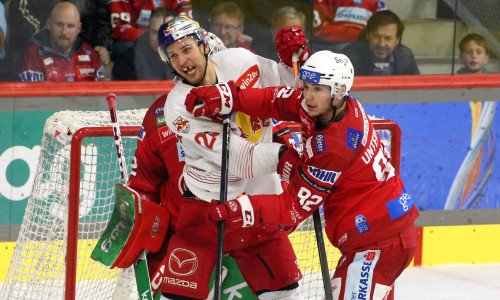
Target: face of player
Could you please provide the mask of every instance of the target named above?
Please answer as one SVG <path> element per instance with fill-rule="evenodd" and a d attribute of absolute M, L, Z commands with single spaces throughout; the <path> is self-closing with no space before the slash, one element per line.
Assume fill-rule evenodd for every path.
<path fill-rule="evenodd" d="M 303 81 L 303 91 L 305 100 L 307 105 L 308 113 L 311 117 L 316 117 L 319 121 L 323 122 L 327 122 L 332 119 L 333 115 L 333 109 L 331 105 L 331 87 L 326 85 L 322 85 L 309 82 Z"/>
<path fill-rule="evenodd" d="M 210 31 L 220 38 L 224 44 L 227 48 L 236 47 L 235 43 L 238 38 L 243 32 L 243 25 L 239 24 L 239 19 L 229 16 L 224 13 L 213 17 L 210 23 Z"/>
<path fill-rule="evenodd" d="M 467 73 L 482 73 L 482 71 L 485 66 L 489 61 L 490 57 L 487 53 L 485 48 L 479 45 L 474 41 L 469 41 L 465 46 L 462 53 L 460 55 L 460 59 Z"/>
<path fill-rule="evenodd" d="M 62 6 L 58 8 L 56 7 L 47 21 L 47 27 L 50 32 L 50 40 L 53 47 L 58 51 L 64 54 L 69 54 L 76 39 L 81 29 L 81 25 L 78 11 L 74 8 L 69 6 Z"/>
<path fill-rule="evenodd" d="M 173 43 L 166 48 L 166 52 L 169 58 L 171 65 L 177 73 L 181 75 L 184 79 L 192 85 L 200 85 L 213 84 L 216 82 L 208 82 L 209 78 L 203 78 L 212 73 L 209 69 L 205 74 L 205 69 L 208 68 L 206 59 L 203 50 L 204 44 L 198 45 L 192 36 L 188 36 Z"/>
<path fill-rule="evenodd" d="M 383 61 L 393 52 L 395 47 L 399 44 L 400 40 L 397 36 L 397 24 L 389 24 L 387 25 L 383 25 L 370 32 L 367 33 L 366 36 L 370 49 L 374 55 L 379 61 Z"/>

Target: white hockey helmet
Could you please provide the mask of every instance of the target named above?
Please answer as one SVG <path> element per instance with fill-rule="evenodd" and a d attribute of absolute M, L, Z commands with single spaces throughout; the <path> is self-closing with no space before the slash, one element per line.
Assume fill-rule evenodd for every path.
<path fill-rule="evenodd" d="M 176 41 L 188 36 L 192 36 L 194 38 L 198 45 L 204 43 L 205 43 L 205 34 L 204 30 L 200 27 L 199 23 L 185 16 L 178 16 L 164 24 L 161 25 L 158 31 L 158 48 L 161 59 L 165 62 L 169 62 L 169 58 L 164 49 Z"/>
<path fill-rule="evenodd" d="M 209 32 L 205 32 L 205 43 L 208 44 L 209 48 L 209 52 L 208 54 L 209 56 L 223 50 L 227 49 L 225 45 L 223 44 L 222 40 L 213 33 Z"/>
<path fill-rule="evenodd" d="M 303 81 L 309 82 L 322 85 L 327 85 L 331 87 L 331 98 L 335 97 L 339 98 L 345 96 L 350 90 L 352 86 L 354 78 L 354 69 L 352 64 L 348 57 L 342 54 L 336 53 L 327 50 L 315 52 L 303 65 L 300 70 L 299 79 Z M 345 92 L 341 91 L 341 86 L 345 86 Z"/>

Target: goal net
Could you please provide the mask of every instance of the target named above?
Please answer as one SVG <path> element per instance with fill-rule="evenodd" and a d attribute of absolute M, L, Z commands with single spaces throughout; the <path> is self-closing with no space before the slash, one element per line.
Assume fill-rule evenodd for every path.
<path fill-rule="evenodd" d="M 135 297 L 135 283 L 125 283 L 118 281 L 119 269 L 109 269 L 91 259 L 90 254 L 109 221 L 114 205 L 114 186 L 121 181 L 120 172 L 109 114 L 107 111 L 65 111 L 55 113 L 46 121 L 39 160 L 32 192 L 29 198 L 23 221 L 6 278 L 0 291 L 0 299 L 129 299 Z M 303 223 L 290 237 L 297 256 L 304 278 L 299 284 L 306 299 L 323 299 L 324 291 L 312 217 Z M 125 154 L 129 166 L 135 151 L 137 138 L 146 109 L 118 111 Z M 374 123 L 383 141 L 390 150 L 395 167 L 399 168 L 400 134 L 399 127 L 391 121 L 378 120 Z M 326 252 L 331 276 L 340 255 L 325 237 Z"/>

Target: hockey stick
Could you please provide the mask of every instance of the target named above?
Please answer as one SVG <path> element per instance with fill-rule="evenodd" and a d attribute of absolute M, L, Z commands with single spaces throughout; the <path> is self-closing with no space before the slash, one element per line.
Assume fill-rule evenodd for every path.
<path fill-rule="evenodd" d="M 227 201 L 228 170 L 229 154 L 229 136 L 230 114 L 225 114 L 223 120 L 223 132 L 222 149 L 221 172 L 220 197 L 219 203 L 223 203 Z M 222 275 L 223 271 L 222 267 L 223 263 L 224 243 L 225 231 L 225 221 L 220 221 L 217 223 L 218 227 L 218 232 L 217 247 L 215 275 L 214 290 L 214 300 L 221 300 L 222 279 Z"/>
<path fill-rule="evenodd" d="M 116 109 L 116 95 L 112 93 L 109 93 L 106 98 L 109 108 L 115 142 L 120 168 L 121 178 L 123 185 L 127 186 L 127 168 L 121 134 Z M 145 250 L 142 250 L 134 263 L 134 267 L 139 297 L 141 299 L 153 300 L 153 296 L 150 281 Z M 158 296 L 161 293 L 157 293 Z"/>
<path fill-rule="evenodd" d="M 323 235 L 323 231 L 319 209 L 316 209 L 313 214 L 313 220 L 318 251 L 321 269 L 323 282 L 325 293 L 325 300 L 333 300 L 331 281 L 328 264 L 325 246 Z M 295 78 L 299 75 L 299 71 L 300 67 L 298 60 L 301 50 L 299 50 L 292 55 L 293 69 Z M 302 140 L 303 146 L 305 143 L 305 134 L 301 127 Z M 297 80 L 298 84 L 300 88 L 300 79 Z"/>

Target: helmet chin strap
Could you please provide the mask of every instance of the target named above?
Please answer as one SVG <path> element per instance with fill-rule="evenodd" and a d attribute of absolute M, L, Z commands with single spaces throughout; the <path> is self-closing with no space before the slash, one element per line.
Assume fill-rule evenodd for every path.
<path fill-rule="evenodd" d="M 347 96 L 342 97 L 342 101 L 339 105 L 335 106 L 333 104 L 334 99 L 335 101 L 335 97 L 331 97 L 331 105 L 333 109 L 333 115 L 331 119 L 329 121 L 325 122 L 318 121 L 316 124 L 316 129 L 321 130 L 323 130 L 328 125 L 331 123 L 341 121 L 345 114 L 345 109 L 341 111 L 340 111 L 338 115 L 336 115 L 337 110 L 341 108 L 344 104 L 346 102 Z"/>

